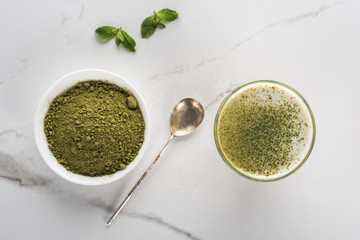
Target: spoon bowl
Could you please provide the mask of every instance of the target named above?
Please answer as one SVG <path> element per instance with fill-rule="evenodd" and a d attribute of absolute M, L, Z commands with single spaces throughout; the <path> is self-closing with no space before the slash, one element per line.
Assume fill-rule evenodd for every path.
<path fill-rule="evenodd" d="M 204 109 L 200 103 L 196 99 L 190 98 L 185 98 L 178 103 L 174 108 L 170 118 L 170 126 L 171 132 L 174 137 L 184 136 L 194 131 L 201 123 L 204 117 Z"/>

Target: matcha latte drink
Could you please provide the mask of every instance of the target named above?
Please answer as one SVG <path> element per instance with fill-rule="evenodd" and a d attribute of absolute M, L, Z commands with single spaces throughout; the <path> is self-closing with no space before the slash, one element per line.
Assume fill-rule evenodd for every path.
<path fill-rule="evenodd" d="M 215 121 L 215 141 L 219 152 L 223 159 L 230 167 L 241 175 L 254 180 L 263 181 L 272 181 L 285 177 L 300 167 L 306 160 L 310 154 L 314 143 L 315 135 L 315 125 L 314 118 L 309 106 L 299 93 L 290 87 L 278 82 L 272 81 L 256 81 L 242 86 L 236 89 L 225 98 L 218 111 Z"/>

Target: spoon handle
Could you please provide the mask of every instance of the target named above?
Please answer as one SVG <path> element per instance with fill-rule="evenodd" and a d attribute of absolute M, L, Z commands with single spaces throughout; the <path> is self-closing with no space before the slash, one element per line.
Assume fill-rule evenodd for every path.
<path fill-rule="evenodd" d="M 148 168 L 143 174 L 135 185 L 127 195 L 125 199 L 123 200 L 119 206 L 113 213 L 109 220 L 108 219 L 107 225 L 110 225 L 112 222 L 117 216 L 121 210 L 125 205 L 128 201 L 132 195 L 140 185 L 153 167 L 157 161 L 160 157 L 160 156 L 163 152 L 169 143 L 174 137 L 174 136 L 172 133 L 171 135 L 167 142 L 159 153 L 155 159 L 150 165 Z"/>

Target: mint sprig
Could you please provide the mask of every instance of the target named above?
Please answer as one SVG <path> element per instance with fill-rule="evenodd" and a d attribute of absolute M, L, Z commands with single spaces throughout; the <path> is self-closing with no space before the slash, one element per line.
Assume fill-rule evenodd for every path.
<path fill-rule="evenodd" d="M 124 47 L 130 51 L 135 52 L 135 48 L 136 44 L 135 40 L 126 32 L 121 28 L 117 28 L 110 26 L 102 26 L 104 27 L 97 28 L 95 31 L 98 37 L 104 41 L 108 41 L 114 38 L 115 36 L 115 42 L 117 46 L 123 45 Z"/>
<path fill-rule="evenodd" d="M 141 34 L 143 38 L 149 38 L 155 31 L 157 27 L 164 28 L 166 27 L 164 23 L 170 22 L 175 20 L 178 16 L 179 14 L 175 11 L 166 8 L 154 13 L 153 15 L 144 19 L 141 25 Z"/>

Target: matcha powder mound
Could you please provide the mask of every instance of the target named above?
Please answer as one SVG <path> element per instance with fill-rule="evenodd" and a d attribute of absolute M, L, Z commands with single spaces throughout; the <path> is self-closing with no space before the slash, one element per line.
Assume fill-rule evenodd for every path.
<path fill-rule="evenodd" d="M 145 123 L 141 110 L 137 104 L 136 98 L 128 91 L 121 88 L 116 85 L 99 80 L 88 80 L 90 81 L 80 82 L 52 101 L 44 120 L 45 130 L 49 148 L 60 164 L 61 164 L 68 170 L 74 173 L 92 177 L 108 175 L 124 169 L 137 155 L 141 147 L 144 140 Z"/>

